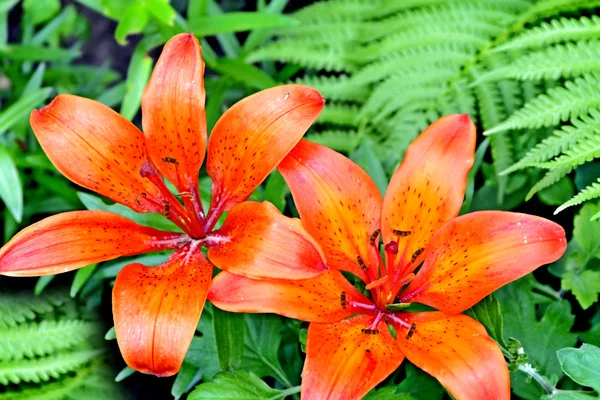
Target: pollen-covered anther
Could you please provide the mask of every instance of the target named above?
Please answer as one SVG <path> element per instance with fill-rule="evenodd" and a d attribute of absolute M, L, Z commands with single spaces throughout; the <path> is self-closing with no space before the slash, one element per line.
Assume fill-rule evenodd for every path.
<path fill-rule="evenodd" d="M 400 281 L 397 284 L 398 287 L 401 287 L 409 283 L 415 278 L 415 274 L 413 273 L 411 273 L 406 276 Z"/>
<path fill-rule="evenodd" d="M 359 254 L 356 259 L 359 266 L 363 271 L 367 271 L 369 269 L 368 267 L 363 260 Z"/>
<path fill-rule="evenodd" d="M 364 334 L 372 335 L 379 334 L 379 330 L 377 329 L 361 329 L 361 332 Z"/>
<path fill-rule="evenodd" d="M 371 246 L 374 246 L 379 235 L 381 231 L 382 230 L 378 229 L 372 233 L 369 239 L 369 242 Z"/>
<path fill-rule="evenodd" d="M 341 307 L 344 309 L 346 309 L 347 304 L 346 303 L 346 292 L 344 291 L 342 291 L 340 297 Z"/>
<path fill-rule="evenodd" d="M 366 285 L 366 289 L 369 290 L 376 288 L 382 285 L 388 281 L 388 275 L 384 275 L 384 276 Z"/>
<path fill-rule="evenodd" d="M 162 160 L 163 162 L 172 164 L 177 165 L 179 165 L 179 163 L 177 159 L 172 157 L 163 157 Z"/>
<path fill-rule="evenodd" d="M 401 237 L 405 237 L 410 235 L 413 232 L 411 231 L 393 230 L 392 232 L 397 236 Z"/>
<path fill-rule="evenodd" d="M 408 331 L 406 336 L 406 340 L 412 339 L 411 338 L 414 334 L 416 330 L 416 323 L 412 323 Z"/>
<path fill-rule="evenodd" d="M 163 212 L 165 217 L 168 219 L 170 218 L 170 214 L 171 208 L 170 204 L 168 201 L 164 203 L 164 210 Z"/>
<path fill-rule="evenodd" d="M 426 249 L 422 248 L 418 248 L 413 254 L 411 258 L 411 262 L 414 263 L 420 255 Z"/>

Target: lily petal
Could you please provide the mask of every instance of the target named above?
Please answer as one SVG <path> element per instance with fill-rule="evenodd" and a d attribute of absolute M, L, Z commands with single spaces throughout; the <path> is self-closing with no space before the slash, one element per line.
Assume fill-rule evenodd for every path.
<path fill-rule="evenodd" d="M 127 364 L 132 368 L 141 372 L 162 376 L 169 376 L 178 372 L 194 335 L 203 307 L 211 280 L 213 268 L 199 250 L 188 246 L 172 255 L 165 263 L 157 267 L 149 267 L 139 264 L 130 264 L 118 273 L 113 290 L 113 311 L 116 335 L 120 350 Z"/>
<path fill-rule="evenodd" d="M 389 332 L 386 324 L 381 322 L 377 328 L 378 334 L 367 334 L 362 332 L 374 318 L 362 315 L 331 324 L 325 324 L 313 323 L 309 325 L 306 350 L 307 356 L 302 375 L 302 399 L 308 400 L 313 399 L 323 400 L 330 399 L 359 399 L 387 377 L 398 368 L 404 358 L 396 342 Z"/>
<path fill-rule="evenodd" d="M 228 109 L 216 124 L 210 136 L 207 166 L 207 172 L 213 181 L 211 208 L 224 211 L 247 199 L 252 192 L 268 175 L 297 143 L 322 111 L 325 101 L 319 92 L 307 86 L 299 85 L 284 85 L 264 90 L 245 98 Z"/>
<path fill-rule="evenodd" d="M 389 274 L 397 281 L 401 280 L 418 266 L 422 258 L 419 254 L 439 227 L 448 220 L 457 216 L 464 198 L 467 175 L 474 162 L 476 133 L 474 125 L 467 114 L 445 116 L 432 124 L 408 147 L 403 162 L 393 175 L 383 202 L 382 219 L 382 236 L 385 244 L 397 240 L 399 251 L 394 262 L 394 272 Z M 403 231 L 400 236 L 393 231 Z"/>
<path fill-rule="evenodd" d="M 510 400 L 510 381 L 507 366 L 499 346 L 488 335 L 484 327 L 476 321 L 464 315 L 449 316 L 439 312 L 401 314 L 400 318 L 410 325 L 415 324 L 416 328 L 411 337 L 406 334 L 407 330 L 396 323 L 392 323 L 396 329 L 396 337 L 402 353 L 414 364 L 439 380 L 442 385 L 458 400 Z"/>
<path fill-rule="evenodd" d="M 232 312 L 267 313 L 274 313 L 293 318 L 311 322 L 332 322 L 337 321 L 363 310 L 358 310 L 351 305 L 352 302 L 372 305 L 371 301 L 355 289 L 338 270 L 329 269 L 323 274 L 315 278 L 294 281 L 286 280 L 262 279 L 256 280 L 227 272 L 221 272 L 213 280 L 208 297 L 212 304 L 224 310 Z"/>
<path fill-rule="evenodd" d="M 148 201 L 147 198 L 157 198 L 159 194 L 155 187 L 140 174 L 143 165 L 148 159 L 145 147 L 143 134 L 130 122 L 108 107 L 95 101 L 76 96 L 63 94 L 58 96 L 47 106 L 39 110 L 32 110 L 30 123 L 37 138 L 48 157 L 60 172 L 73 182 L 127 206 L 139 212 L 162 212 L 161 208 Z"/>
<path fill-rule="evenodd" d="M 447 223 L 435 235 L 425 253 L 425 262 L 420 271 L 401 297 L 405 301 L 408 297 L 411 302 L 423 303 L 449 314 L 459 313 L 472 306 L 489 294 L 502 286 L 531 272 L 541 265 L 556 261 L 565 251 L 567 242 L 563 228 L 554 222 L 539 217 L 523 214 L 498 211 L 483 211 L 463 215 Z"/>
<path fill-rule="evenodd" d="M 68 271 L 103 261 L 111 260 L 119 257 L 171 249 L 181 244 L 185 238 L 180 234 L 162 231 L 139 225 L 130 220 L 110 212 L 100 211 L 74 211 L 51 216 L 24 229 L 12 238 L 0 251 L 0 274 L 11 276 L 32 276 L 51 275 Z"/>
<path fill-rule="evenodd" d="M 323 249 L 329 267 L 351 272 L 368 282 L 365 266 L 374 274 L 379 266 L 379 254 L 370 243 L 370 236 L 379 229 L 382 201 L 381 194 L 375 184 L 364 170 L 344 156 L 324 146 L 303 140 L 294 148 L 278 167 L 289 186 L 305 228 L 317 241 Z M 357 260 L 359 256 L 365 264 L 362 269 Z"/>
<path fill-rule="evenodd" d="M 314 277 L 323 273 L 327 268 L 324 263 L 324 258 L 318 246 L 309 234 L 305 231 L 300 220 L 283 216 L 271 203 L 244 202 L 234 207 L 228 215 L 223 226 L 211 238 L 215 243 L 210 245 L 208 252 L 209 259 L 218 267 L 227 271 L 252 278 L 293 279 L 304 279 Z"/>
<path fill-rule="evenodd" d="M 166 43 L 153 71 L 151 78 L 143 93 L 142 108 L 143 127 L 149 156 L 158 170 L 172 182 L 180 192 L 189 192 L 197 189 L 199 171 L 205 156 L 207 139 L 206 124 L 204 78 L 204 63 L 201 58 L 201 46 L 193 34 L 185 33 L 175 36 Z"/>

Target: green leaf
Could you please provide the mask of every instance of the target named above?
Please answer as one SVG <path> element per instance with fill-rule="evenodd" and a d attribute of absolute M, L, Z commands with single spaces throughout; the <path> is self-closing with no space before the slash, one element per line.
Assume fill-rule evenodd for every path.
<path fill-rule="evenodd" d="M 213 316 L 213 324 L 217 346 L 217 354 L 222 371 L 232 371 L 240 368 L 244 351 L 244 337 L 245 331 L 243 314 L 233 313 L 223 311 L 214 307 Z"/>
<path fill-rule="evenodd" d="M 34 293 L 36 296 L 42 293 L 43 291 L 55 277 L 55 275 L 45 275 L 47 276 L 43 276 L 39 277 L 37 281 L 34 289 Z"/>
<path fill-rule="evenodd" d="M 7 207 L 16 221 L 20 223 L 22 219 L 23 211 L 23 190 L 19 175 L 13 159 L 5 147 L 0 142 L 0 197 Z"/>
<path fill-rule="evenodd" d="M 218 72 L 242 83 L 255 90 L 263 90 L 277 85 L 278 83 L 269 75 L 260 69 L 252 65 L 250 65 L 239 59 L 221 57 L 216 60 L 216 62 L 209 65 L 212 69 Z"/>
<path fill-rule="evenodd" d="M 360 146 L 351 154 L 350 159 L 352 160 L 360 166 L 367 172 L 379 189 L 382 195 L 385 194 L 388 184 L 388 180 L 381 162 L 374 150 L 372 142 L 370 139 L 365 137 L 361 142 Z"/>
<path fill-rule="evenodd" d="M 285 197 L 289 192 L 289 188 L 284 180 L 282 175 L 275 169 L 271 174 L 265 186 L 264 195 L 264 200 L 270 202 L 282 212 L 284 211 L 286 203 Z"/>
<path fill-rule="evenodd" d="M 68 60 L 73 59 L 79 56 L 80 52 L 75 49 L 64 49 L 56 47 L 48 47 L 29 45 L 16 45 L 11 44 L 0 46 L 0 56 L 16 61 L 47 61 Z"/>
<path fill-rule="evenodd" d="M 79 291 L 88 280 L 95 271 L 97 267 L 97 263 L 83 268 L 78 269 L 76 273 L 71 286 L 70 295 L 71 297 L 75 297 Z"/>
<path fill-rule="evenodd" d="M 437 380 L 428 374 L 419 369 L 409 362 L 405 362 L 406 377 L 396 388 L 395 393 L 405 395 L 409 395 L 418 400 L 440 400 L 445 392 L 443 388 Z"/>
<path fill-rule="evenodd" d="M 231 12 L 223 14 L 201 17 L 194 20 L 189 29 L 196 35 L 200 37 L 208 36 L 223 33 L 249 31 L 249 30 L 280 27 L 295 25 L 297 21 L 291 17 L 265 12 Z"/>
<path fill-rule="evenodd" d="M 567 348 L 559 350 L 557 354 L 561 367 L 566 374 L 573 380 L 583 386 L 590 387 L 600 392 L 600 348 L 584 343 L 579 349 L 573 348 Z"/>
<path fill-rule="evenodd" d="M 415 400 L 417 399 L 409 394 L 403 393 L 398 394 L 395 387 L 391 386 L 388 386 L 377 389 L 371 390 L 362 400 Z"/>
<path fill-rule="evenodd" d="M 549 187 L 542 190 L 537 193 L 538 198 L 545 204 L 553 206 L 561 205 L 575 195 L 575 190 L 574 185 L 572 181 L 569 177 L 563 177 L 557 182 Z"/>
<path fill-rule="evenodd" d="M 592 400 L 599 398 L 596 396 L 591 396 L 583 392 L 575 391 L 561 391 L 557 390 L 554 394 L 543 396 L 540 400 Z"/>
<path fill-rule="evenodd" d="M 2 0 L 4 1 L 0 2 L 0 13 L 4 13 L 7 12 L 16 5 L 19 1 L 20 0 Z"/>
<path fill-rule="evenodd" d="M 482 324 L 486 329 L 491 337 L 502 346 L 506 347 L 503 335 L 503 319 L 499 302 L 491 294 L 471 308 L 465 311 L 465 314 L 468 315 Z"/>
<path fill-rule="evenodd" d="M 22 97 L 0 113 L 0 135 L 9 129 L 21 120 L 28 117 L 32 110 L 39 105 L 46 101 L 52 91 L 50 87 L 33 91 L 27 95 Z"/>
<path fill-rule="evenodd" d="M 176 11 L 169 4 L 169 0 L 147 0 L 147 6 L 151 14 L 159 21 L 164 24 L 172 27 L 176 16 Z"/>
<path fill-rule="evenodd" d="M 593 304 L 598 301 L 598 297 L 600 293 L 600 272 L 598 271 L 585 270 L 584 272 L 578 273 L 570 271 L 564 274 L 561 282 L 562 288 L 566 290 L 571 290 L 573 294 L 584 310 L 589 308 Z"/>
<path fill-rule="evenodd" d="M 136 371 L 131 368 L 127 366 L 121 370 L 117 375 L 115 378 L 115 382 L 120 382 L 132 375 L 136 372 Z"/>
<path fill-rule="evenodd" d="M 130 62 L 127 74 L 127 79 L 125 85 L 125 93 L 121 107 L 120 112 L 124 117 L 131 121 L 135 116 L 140 108 L 142 93 L 150 77 L 152 70 L 152 59 L 147 54 L 143 46 L 139 43 L 134 52 Z"/>
<path fill-rule="evenodd" d="M 78 192 L 77 195 L 81 201 L 88 210 L 100 210 L 112 212 L 120 215 L 142 225 L 164 230 L 175 231 L 179 231 L 178 227 L 162 215 L 157 213 L 138 213 L 123 205 L 116 203 L 108 206 L 100 197 L 82 192 Z"/>
<path fill-rule="evenodd" d="M 107 332 L 104 337 L 105 340 L 115 340 L 116 338 L 116 332 L 114 327 L 111 327 Z"/>
<path fill-rule="evenodd" d="M 27 20 L 35 26 L 45 22 L 51 19 L 59 12 L 61 7 L 60 0 L 23 0 L 23 9 Z"/>
<path fill-rule="evenodd" d="M 144 28 L 148 22 L 149 18 L 149 13 L 147 3 L 140 1 L 134 1 L 125 9 L 119 20 L 115 33 L 115 38 L 119 44 L 124 45 L 127 43 L 126 39 L 128 35 L 133 34 L 140 33 Z"/>
<path fill-rule="evenodd" d="M 294 392 L 277 390 L 271 388 L 257 376 L 251 372 L 243 371 L 237 371 L 235 372 L 217 374 L 212 382 L 205 383 L 198 385 L 194 391 L 188 397 L 189 400 L 212 399 L 224 400 L 233 399 L 256 400 L 284 399 L 287 394 L 297 393 L 299 389 L 294 388 Z"/>
<path fill-rule="evenodd" d="M 593 216 L 600 211 L 600 205 L 590 203 L 586 203 L 581 209 L 574 219 L 573 238 L 576 242 L 588 261 L 593 258 L 600 258 L 600 242 L 596 239 L 600 237 L 600 221 L 596 220 L 590 221 Z"/>

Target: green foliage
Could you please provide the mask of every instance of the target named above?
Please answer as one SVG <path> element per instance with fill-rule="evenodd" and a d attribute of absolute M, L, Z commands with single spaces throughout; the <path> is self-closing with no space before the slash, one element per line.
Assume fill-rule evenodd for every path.
<path fill-rule="evenodd" d="M 221 373 L 215 376 L 214 381 L 198 385 L 188 398 L 191 400 L 208 399 L 223 399 L 228 398 L 237 399 L 260 400 L 269 400 L 282 399 L 291 394 L 298 393 L 300 388 L 299 387 L 284 391 L 272 389 L 264 382 L 252 372 L 240 371 L 226 373 Z"/>
<path fill-rule="evenodd" d="M 572 379 L 583 386 L 591 387 L 600 393 L 600 348 L 592 345 L 584 344 L 580 349 L 570 348 L 561 349 L 558 353 L 558 357 L 563 371 Z"/>

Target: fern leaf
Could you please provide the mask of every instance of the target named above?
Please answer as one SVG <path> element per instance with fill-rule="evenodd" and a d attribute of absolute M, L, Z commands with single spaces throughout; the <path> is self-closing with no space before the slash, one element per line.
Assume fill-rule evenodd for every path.
<path fill-rule="evenodd" d="M 600 71 L 600 40 L 594 40 L 562 45 L 546 48 L 537 52 L 533 52 L 519 58 L 509 65 L 502 68 L 496 69 L 483 76 L 472 85 L 476 85 L 481 81 L 487 81 L 503 79 L 534 80 L 554 80 L 560 78 L 572 78 L 586 74 Z"/>
<path fill-rule="evenodd" d="M 591 9 L 600 7 L 600 0 L 546 0 L 538 2 L 520 17 L 523 21 L 528 22 L 545 18 L 561 13 L 586 9 Z"/>
<path fill-rule="evenodd" d="M 61 353 L 46 357 L 29 360 L 28 359 L 3 362 L 0 366 L 0 384 L 7 385 L 10 383 L 18 384 L 22 382 L 31 382 L 38 383 L 42 381 L 47 381 L 53 378 L 58 378 L 62 375 L 75 371 L 82 366 L 103 354 L 104 350 L 80 350 L 67 353 Z"/>
<path fill-rule="evenodd" d="M 33 296 L 29 293 L 4 293 L 0 292 L 0 327 L 11 327 L 29 320 L 33 320 L 37 315 L 52 312 L 58 306 L 64 304 L 69 297 L 64 293 L 53 291 L 48 291 L 39 296 Z"/>
<path fill-rule="evenodd" d="M 71 348 L 87 340 L 97 334 L 99 328 L 98 324 L 77 320 L 60 320 L 56 321 L 46 320 L 39 323 L 35 323 L 23 324 L 15 327 L 0 329 L 0 361 L 13 360 L 19 360 L 25 358 L 32 358 L 36 356 L 42 356 L 50 354 L 60 350 Z"/>
<path fill-rule="evenodd" d="M 542 22 L 539 26 L 528 30 L 508 42 L 493 49 L 494 52 L 501 51 L 541 47 L 545 47 L 549 45 L 570 41 L 576 41 L 600 38 L 600 17 L 594 15 L 590 18 L 584 16 L 579 18 L 565 18 L 555 19 L 548 22 Z"/>
<path fill-rule="evenodd" d="M 585 115 L 571 121 L 572 125 L 566 125 L 555 131 L 552 136 L 548 137 L 538 144 L 532 149 L 520 160 L 514 165 L 501 173 L 507 174 L 520 169 L 533 166 L 551 159 L 559 155 L 584 138 L 600 134 L 600 110 L 591 110 L 589 116 Z"/>
<path fill-rule="evenodd" d="M 359 111 L 359 107 L 354 105 L 348 105 L 336 103 L 327 103 L 324 108 L 323 111 L 315 122 L 323 124 L 330 124 L 356 127 L 358 126 L 357 117 Z"/>
<path fill-rule="evenodd" d="M 326 21 L 330 19 L 343 17 L 359 19 L 375 8 L 381 7 L 381 0 L 330 0 L 328 1 L 320 1 L 309 5 L 295 12 L 293 17 L 303 23 L 318 21 Z"/>
<path fill-rule="evenodd" d="M 313 87 L 320 91 L 323 96 L 328 100 L 337 101 L 348 101 L 363 102 L 368 95 L 368 90 L 366 86 L 355 85 L 351 83 L 347 75 L 341 75 L 339 76 L 308 76 L 296 79 L 293 83 L 304 84 Z"/>
<path fill-rule="evenodd" d="M 356 131 L 334 130 L 327 130 L 316 134 L 311 134 L 304 137 L 308 140 L 331 148 L 334 150 L 341 152 L 352 152 L 358 145 L 360 141 L 360 136 Z"/>
<path fill-rule="evenodd" d="M 600 107 L 600 79 L 595 75 L 587 75 L 574 81 L 566 82 L 564 87 L 551 88 L 547 94 L 543 94 L 526 103 L 521 109 L 517 111 L 507 120 L 501 124 L 484 132 L 486 135 L 510 129 L 536 128 L 556 125 L 560 122 L 579 117 L 585 114 L 592 108 Z"/>
<path fill-rule="evenodd" d="M 564 169 L 562 168 L 558 168 L 547 172 L 542 179 L 535 184 L 530 190 L 526 196 L 526 201 L 530 200 L 536 193 L 551 186 L 557 182 L 566 175 L 571 172 L 572 169 L 568 168 Z"/>
<path fill-rule="evenodd" d="M 576 195 L 571 199 L 560 206 L 554 213 L 555 215 L 567 208 L 573 206 L 578 205 L 586 201 L 594 199 L 600 197 L 600 177 L 598 181 L 593 183 L 587 187 L 583 189 Z"/>
<path fill-rule="evenodd" d="M 600 136 L 595 135 L 593 136 L 588 136 L 578 143 L 575 144 L 565 151 L 564 154 L 549 162 L 532 163 L 532 166 L 548 169 L 563 168 L 569 168 L 573 169 L 578 166 L 586 162 L 594 160 L 596 158 L 600 157 Z"/>

